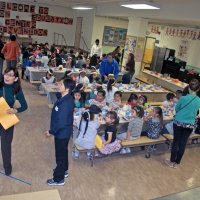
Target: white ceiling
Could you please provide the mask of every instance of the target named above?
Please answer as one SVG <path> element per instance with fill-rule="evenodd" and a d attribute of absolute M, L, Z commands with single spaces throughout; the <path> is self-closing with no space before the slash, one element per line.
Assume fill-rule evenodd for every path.
<path fill-rule="evenodd" d="M 95 6 L 96 11 L 96 15 L 101 16 L 127 17 L 139 17 L 157 20 L 161 21 L 163 20 L 167 23 L 174 23 L 185 24 L 193 26 L 200 26 L 200 11 L 199 13 L 200 5 L 200 0 L 154 0 L 154 2 L 160 6 L 161 10 L 134 10 L 126 8 L 119 6 L 119 2 L 126 2 L 123 0 L 68 0 L 17 0 L 13 2 L 16 2 L 36 4 L 42 4 L 58 6 L 66 7 L 70 7 L 73 5 L 91 5 Z M 132 0 L 135 1 L 142 1 L 140 0 Z"/>

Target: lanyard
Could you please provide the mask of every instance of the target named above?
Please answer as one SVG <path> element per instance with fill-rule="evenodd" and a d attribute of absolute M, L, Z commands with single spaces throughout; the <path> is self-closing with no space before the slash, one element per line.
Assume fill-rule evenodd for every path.
<path fill-rule="evenodd" d="M 4 99 L 6 99 L 5 94 L 5 90 L 3 86 L 3 95 Z"/>

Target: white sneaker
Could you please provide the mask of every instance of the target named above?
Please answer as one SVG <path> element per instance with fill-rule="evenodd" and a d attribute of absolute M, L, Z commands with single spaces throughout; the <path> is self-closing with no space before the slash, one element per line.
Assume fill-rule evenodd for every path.
<path fill-rule="evenodd" d="M 125 148 L 122 148 L 120 152 L 120 154 L 126 154 L 127 153 Z"/>
<path fill-rule="evenodd" d="M 79 152 L 77 151 L 73 152 L 72 151 L 72 156 L 74 159 L 78 159 L 79 157 Z"/>
<path fill-rule="evenodd" d="M 91 156 L 91 152 L 87 152 L 87 157 L 90 157 Z"/>
<path fill-rule="evenodd" d="M 131 153 L 131 149 L 129 148 L 124 149 L 126 150 L 126 153 Z"/>
<path fill-rule="evenodd" d="M 95 157 L 99 157 L 99 153 L 97 152 L 95 152 Z"/>

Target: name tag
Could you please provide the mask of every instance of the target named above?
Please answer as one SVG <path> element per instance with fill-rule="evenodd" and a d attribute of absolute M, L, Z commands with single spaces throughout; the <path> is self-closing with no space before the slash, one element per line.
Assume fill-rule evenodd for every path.
<path fill-rule="evenodd" d="M 55 111 L 58 111 L 59 110 L 57 106 L 55 107 Z"/>

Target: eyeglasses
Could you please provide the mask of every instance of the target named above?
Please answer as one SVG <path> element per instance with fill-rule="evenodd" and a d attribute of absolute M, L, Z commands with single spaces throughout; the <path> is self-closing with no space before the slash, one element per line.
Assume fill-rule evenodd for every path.
<path fill-rule="evenodd" d="M 4 76 L 11 77 L 15 77 L 15 75 L 13 74 L 5 73 Z"/>

